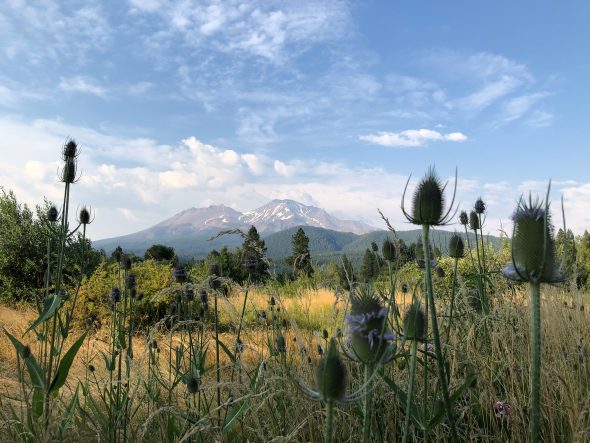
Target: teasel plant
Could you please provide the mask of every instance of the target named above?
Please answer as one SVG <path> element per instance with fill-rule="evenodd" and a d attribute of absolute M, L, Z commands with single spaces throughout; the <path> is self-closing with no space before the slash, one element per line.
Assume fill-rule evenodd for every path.
<path fill-rule="evenodd" d="M 323 402 L 325 405 L 326 418 L 324 426 L 324 442 L 329 443 L 334 442 L 333 421 L 334 423 L 334 407 L 336 403 L 345 404 L 355 402 L 362 398 L 366 395 L 366 382 L 351 394 L 346 395 L 346 390 L 348 382 L 348 373 L 345 364 L 340 355 L 338 343 L 333 336 L 328 343 L 328 347 L 315 370 L 315 374 L 316 390 L 311 388 L 289 371 L 287 369 L 287 375 L 303 393 L 310 399 Z M 281 356 L 284 365 L 286 368 L 285 348 L 282 348 Z"/>
<path fill-rule="evenodd" d="M 344 319 L 348 326 L 346 343 L 341 343 L 341 347 L 345 355 L 350 359 L 362 365 L 364 372 L 364 380 L 365 392 L 363 398 L 363 442 L 369 442 L 371 438 L 371 432 L 373 416 L 373 399 L 372 395 L 373 381 L 379 366 L 391 362 L 397 355 L 397 336 L 388 329 L 388 315 L 391 310 L 395 293 L 391 291 L 388 306 L 383 307 L 375 293 L 372 285 L 368 285 L 364 288 L 357 288 L 350 291 L 350 314 Z"/>
<path fill-rule="evenodd" d="M 405 210 L 405 196 L 411 175 L 408 179 L 402 197 L 401 208 L 404 215 L 411 223 L 422 226 L 422 240 L 425 269 L 424 270 L 424 283 L 427 301 L 427 305 L 429 309 L 436 357 L 438 369 L 438 376 L 447 417 L 453 441 L 458 441 L 454 415 L 449 392 L 446 370 L 442 351 L 432 279 L 430 248 L 430 227 L 448 224 L 455 214 L 454 205 L 457 181 L 457 175 L 455 171 L 455 182 L 452 199 L 447 209 L 444 192 L 447 186 L 441 183 L 433 167 L 431 166 L 423 179 L 418 184 L 413 196 L 411 214 Z"/>
<path fill-rule="evenodd" d="M 68 139 L 62 149 L 63 164 L 59 172 L 59 179 L 64 185 L 63 199 L 60 212 L 54 205 L 50 207 L 43 221 L 47 230 L 47 261 L 43 296 L 35 299 L 39 317 L 28 327 L 23 336 L 33 331 L 39 344 L 36 351 L 24 344 L 5 329 L 5 333 L 16 349 L 19 375 L 23 373 L 25 366 L 30 377 L 31 387 L 25 385 L 24 377 L 20 377 L 27 416 L 26 420 L 19 420 L 13 410 L 13 416 L 19 430 L 18 437 L 26 441 L 39 440 L 47 441 L 57 437 L 55 433 L 57 428 L 58 435 L 63 434 L 65 426 L 71 422 L 78 399 L 77 391 L 62 414 L 61 420 L 53 420 L 57 416 L 60 403 L 56 399 L 67 380 L 69 371 L 76 356 L 85 339 L 87 332 L 83 333 L 64 354 L 64 346 L 69 336 L 79 290 L 87 260 L 87 251 L 86 228 L 92 221 L 91 209 L 84 207 L 78 216 L 78 225 L 72 229 L 69 222 L 70 216 L 70 196 L 71 188 L 79 179 L 77 158 L 80 152 L 78 144 L 72 139 Z M 77 237 L 82 244 L 82 254 L 78 269 L 74 270 L 73 297 L 68 289 L 70 285 L 65 280 L 66 247 L 81 228 L 81 234 Z"/>
<path fill-rule="evenodd" d="M 549 198 L 551 183 L 549 183 L 544 201 L 534 200 L 530 194 L 528 202 L 521 197 L 512 218 L 514 224 L 513 229 L 511 247 L 511 261 L 503 270 L 504 276 L 511 280 L 519 282 L 527 282 L 529 286 L 530 298 L 529 302 L 530 306 L 531 359 L 530 372 L 530 441 L 541 441 L 540 427 L 541 423 L 541 296 L 540 283 L 554 284 L 564 281 L 564 274 L 557 261 L 553 233 L 553 228 L 549 211 Z"/>
<path fill-rule="evenodd" d="M 455 301 L 457 288 L 458 266 L 459 260 L 465 256 L 465 246 L 463 240 L 460 235 L 455 232 L 449 240 L 448 251 L 449 256 L 453 259 L 454 264 L 453 269 L 453 275 L 450 300 L 450 305 L 448 317 L 448 321 L 446 331 L 446 337 L 445 341 L 448 343 L 453 319 Z"/>

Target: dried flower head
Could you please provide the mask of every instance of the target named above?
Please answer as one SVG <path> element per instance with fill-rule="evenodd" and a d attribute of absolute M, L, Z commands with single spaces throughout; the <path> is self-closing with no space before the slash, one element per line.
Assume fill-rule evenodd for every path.
<path fill-rule="evenodd" d="M 446 186 L 440 182 L 433 167 L 430 167 L 424 178 L 419 183 L 415 191 L 412 201 L 412 206 L 411 215 L 407 213 L 404 206 L 405 194 L 409 181 L 406 185 L 402 199 L 402 210 L 407 219 L 413 224 L 435 226 L 447 224 L 454 202 L 454 195 L 447 211 L 445 213 L 445 200 L 444 191 Z M 456 187 L 456 179 L 455 181 L 455 189 Z"/>
<path fill-rule="evenodd" d="M 111 293 L 111 297 L 114 303 L 116 303 L 120 302 L 121 298 L 121 293 L 119 288 L 115 287 L 113 287 Z"/>
<path fill-rule="evenodd" d="M 52 205 L 47 212 L 47 217 L 48 221 L 53 223 L 57 221 L 59 216 L 59 213 L 57 209 L 54 205 Z"/>
<path fill-rule="evenodd" d="M 130 270 L 132 266 L 132 261 L 131 257 L 126 254 L 123 254 L 121 257 L 120 265 L 123 270 Z"/>
<path fill-rule="evenodd" d="M 187 389 L 189 393 L 194 394 L 198 392 L 199 390 L 199 379 L 192 375 L 189 375 L 186 382 L 187 386 Z"/>
<path fill-rule="evenodd" d="M 451 237 L 449 241 L 449 256 L 453 258 L 458 259 L 464 257 L 464 242 L 460 235 L 454 233 Z"/>
<path fill-rule="evenodd" d="M 63 147 L 62 154 L 64 161 L 72 160 L 76 158 L 78 154 L 78 146 L 75 140 L 73 139 L 69 139 L 64 145 Z"/>
<path fill-rule="evenodd" d="M 186 282 L 187 278 L 187 273 L 185 268 L 183 267 L 175 267 L 173 271 L 173 276 L 177 283 L 182 283 Z"/>
<path fill-rule="evenodd" d="M 477 214 L 482 214 L 485 212 L 486 208 L 485 204 L 481 198 L 481 197 L 477 199 L 474 205 L 474 209 Z"/>
<path fill-rule="evenodd" d="M 404 316 L 403 325 L 404 323 L 404 334 L 406 339 L 409 340 L 423 341 L 425 337 L 427 323 L 425 314 L 419 304 L 415 303 L 409 307 Z"/>
<path fill-rule="evenodd" d="M 460 224 L 464 226 L 467 226 L 469 222 L 469 218 L 467 212 L 465 211 L 461 211 L 459 218 Z"/>
<path fill-rule="evenodd" d="M 71 184 L 76 181 L 77 167 L 75 160 L 68 160 L 65 164 L 62 169 L 61 176 L 60 178 L 62 182 Z"/>
<path fill-rule="evenodd" d="M 503 273 L 507 278 L 518 281 L 527 281 L 553 283 L 563 281 L 564 275 L 557 262 L 555 247 L 547 200 L 544 205 L 539 200 L 533 201 L 529 195 L 529 203 L 521 199 L 512 217 L 514 224 L 512 240 L 512 262 L 504 268 Z"/>
<path fill-rule="evenodd" d="M 386 260 L 391 262 L 395 260 L 396 256 L 396 248 L 394 242 L 393 242 L 388 238 L 387 238 L 383 241 L 382 248 L 382 252 L 383 256 Z"/>
<path fill-rule="evenodd" d="M 469 225 L 470 229 L 476 231 L 480 229 L 480 222 L 478 214 L 474 211 L 471 211 L 469 217 Z"/>
<path fill-rule="evenodd" d="M 346 368 L 340 357 L 335 339 L 333 337 L 329 343 L 327 352 L 320 362 L 316 369 L 316 381 L 318 393 L 324 401 L 338 401 L 344 398 L 347 384 L 347 373 Z"/>

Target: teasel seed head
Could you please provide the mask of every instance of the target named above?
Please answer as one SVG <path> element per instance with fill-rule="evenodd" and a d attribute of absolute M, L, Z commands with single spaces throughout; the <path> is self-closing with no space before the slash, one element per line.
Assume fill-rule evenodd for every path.
<path fill-rule="evenodd" d="M 47 218 L 49 222 L 54 223 L 58 220 L 59 214 L 58 210 L 57 209 L 54 205 L 52 205 L 47 212 Z"/>
<path fill-rule="evenodd" d="M 347 373 L 346 368 L 340 357 L 335 339 L 331 338 L 326 354 L 321 360 L 316 369 L 316 381 L 318 393 L 324 401 L 338 401 L 344 399 L 347 383 Z"/>
<path fill-rule="evenodd" d="M 423 341 L 425 339 L 425 335 L 427 323 L 425 314 L 418 303 L 413 303 L 406 312 L 404 316 L 404 334 L 406 339 L 409 340 Z"/>
<path fill-rule="evenodd" d="M 88 368 L 89 372 L 93 373 L 95 370 L 96 369 L 94 365 L 90 364 L 89 363 Z"/>
<path fill-rule="evenodd" d="M 195 293 L 193 289 L 187 287 L 184 293 L 185 299 L 188 301 L 193 301 L 195 297 Z"/>
<path fill-rule="evenodd" d="M 78 146 L 75 140 L 71 139 L 64 144 L 62 152 L 63 158 L 65 161 L 72 160 L 76 158 L 78 154 Z"/>
<path fill-rule="evenodd" d="M 435 173 L 434 169 L 430 168 L 426 175 L 419 183 L 413 197 L 412 219 L 412 223 L 416 224 L 437 225 L 443 214 L 444 202 L 443 187 Z"/>
<path fill-rule="evenodd" d="M 195 376 L 191 375 L 189 375 L 187 379 L 187 389 L 189 393 L 194 394 L 198 392 L 199 390 L 199 381 Z"/>
<path fill-rule="evenodd" d="M 135 274 L 131 273 L 129 274 L 128 274 L 125 281 L 126 287 L 128 289 L 132 289 L 136 288 L 136 278 Z"/>
<path fill-rule="evenodd" d="M 28 345 L 24 345 L 22 349 L 22 358 L 26 359 L 31 356 L 31 350 L 29 346 Z"/>
<path fill-rule="evenodd" d="M 76 161 L 72 159 L 73 160 L 67 160 L 65 164 L 62 169 L 61 176 L 61 181 L 65 183 L 69 183 L 70 184 L 75 182 L 76 180 L 77 168 Z"/>
<path fill-rule="evenodd" d="M 443 268 L 439 266 L 438 266 L 434 269 L 436 269 L 436 273 L 439 278 L 444 278 L 445 276 L 445 272 Z"/>
<path fill-rule="evenodd" d="M 115 287 L 113 289 L 112 287 L 111 297 L 113 301 L 115 304 L 121 301 L 121 293 L 119 288 Z"/>
<path fill-rule="evenodd" d="M 276 338 L 276 348 L 279 353 L 285 353 L 286 351 L 286 343 L 285 339 L 283 335 L 278 335 Z"/>
<path fill-rule="evenodd" d="M 203 304 L 207 304 L 208 302 L 208 296 L 207 292 L 203 289 L 202 291 L 201 289 L 199 296 L 200 294 L 200 299 Z"/>
<path fill-rule="evenodd" d="M 463 240 L 459 234 L 455 233 L 451 237 L 449 241 L 449 256 L 453 258 L 458 259 L 464 257 L 465 249 Z"/>
<path fill-rule="evenodd" d="M 79 222 L 83 225 L 87 225 L 91 223 L 91 216 L 90 211 L 87 207 L 83 206 L 79 213 Z"/>
<path fill-rule="evenodd" d="M 324 339 L 328 339 L 329 338 L 329 334 L 327 330 L 325 328 L 322 333 L 322 335 Z"/>
<path fill-rule="evenodd" d="M 471 211 L 469 217 L 469 226 L 471 230 L 476 231 L 480 229 L 480 223 L 478 215 L 475 211 Z"/>
<path fill-rule="evenodd" d="M 123 254 L 121 257 L 120 266 L 121 264 L 122 269 L 126 270 L 130 270 L 132 266 L 132 262 L 131 257 L 130 258 L 127 254 Z"/>
<path fill-rule="evenodd" d="M 466 226 L 469 224 L 469 217 L 466 211 L 461 211 L 460 215 L 459 216 L 459 220 L 461 225 Z"/>
<path fill-rule="evenodd" d="M 508 278 L 519 281 L 526 281 L 552 283 L 563 281 L 564 275 L 557 262 L 553 232 L 547 202 L 544 207 L 543 202 L 534 201 L 529 197 L 528 204 L 521 199 L 513 216 L 514 228 L 512 239 L 512 263 L 505 267 L 503 273 Z"/>
<path fill-rule="evenodd" d="M 484 202 L 481 198 L 481 197 L 477 199 L 474 206 L 474 209 L 477 214 L 483 214 L 485 211 L 486 207 Z"/>
<path fill-rule="evenodd" d="M 382 248 L 382 252 L 383 256 L 387 261 L 391 262 L 395 260 L 396 258 L 396 248 L 394 242 L 393 242 L 388 238 L 387 238 L 383 241 Z"/>
<path fill-rule="evenodd" d="M 371 250 L 374 252 L 378 252 L 378 246 L 376 242 L 374 241 L 372 242 L 371 243 Z"/>

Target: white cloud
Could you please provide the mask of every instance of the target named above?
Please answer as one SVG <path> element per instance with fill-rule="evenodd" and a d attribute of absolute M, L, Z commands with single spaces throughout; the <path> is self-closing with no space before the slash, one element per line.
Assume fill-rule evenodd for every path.
<path fill-rule="evenodd" d="M 392 147 L 418 147 L 423 146 L 432 141 L 441 141 L 462 142 L 467 140 L 467 136 L 459 132 L 455 132 L 446 134 L 433 130 L 427 129 L 412 129 L 402 131 L 398 133 L 392 132 L 379 132 L 375 134 L 359 136 L 359 139 L 383 146 Z"/>
<path fill-rule="evenodd" d="M 274 163 L 274 171 L 278 174 L 285 177 L 290 177 L 294 175 L 295 173 L 295 167 L 291 165 L 289 165 L 279 160 L 275 160 Z"/>
<path fill-rule="evenodd" d="M 98 96 L 99 97 L 105 97 L 107 90 L 103 87 L 97 84 L 91 79 L 79 76 L 75 77 L 67 78 L 61 78 L 59 85 L 60 89 L 67 92 L 76 92 L 89 94 Z"/>
<path fill-rule="evenodd" d="M 510 122 L 519 119 L 529 112 L 533 106 L 541 100 L 549 95 L 547 92 L 539 92 L 537 93 L 519 96 L 511 99 L 505 104 L 502 112 L 501 119 L 504 122 Z"/>

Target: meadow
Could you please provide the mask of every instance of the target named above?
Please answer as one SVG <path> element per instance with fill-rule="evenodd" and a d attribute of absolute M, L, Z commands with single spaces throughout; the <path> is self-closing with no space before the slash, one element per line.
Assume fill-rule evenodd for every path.
<path fill-rule="evenodd" d="M 314 279 L 301 277 L 288 282 L 256 278 L 262 256 L 244 258 L 245 279 L 239 283 L 227 277 L 221 264 L 212 259 L 196 264 L 137 262 L 120 250 L 98 266 L 91 276 L 84 275 L 90 251 L 85 237 L 93 219 L 89 208 L 70 215 L 69 196 L 76 179 L 77 145 L 70 141 L 62 149 L 64 197 L 61 208 L 50 207 L 46 213 L 47 251 L 43 286 L 33 299 L 0 306 L 0 381 L 0 441 L 212 442 L 217 441 L 279 442 L 508 441 L 590 441 L 590 323 L 585 285 L 579 284 L 580 264 L 568 261 L 575 244 L 555 241 L 548 198 L 520 200 L 513 217 L 514 229 L 498 251 L 488 244 L 484 235 L 485 203 L 479 199 L 468 212 L 456 213 L 451 185 L 444 186 L 431 168 L 401 206 L 409 221 L 423 230 L 412 262 L 399 265 L 400 251 L 393 226 L 390 239 L 371 250 L 380 265 L 379 272 L 361 282 L 345 265 L 344 280 L 318 270 Z M 431 244 L 431 231 L 452 223 L 461 228 L 442 253 Z M 72 237 L 81 241 L 77 250 L 66 247 Z"/>

